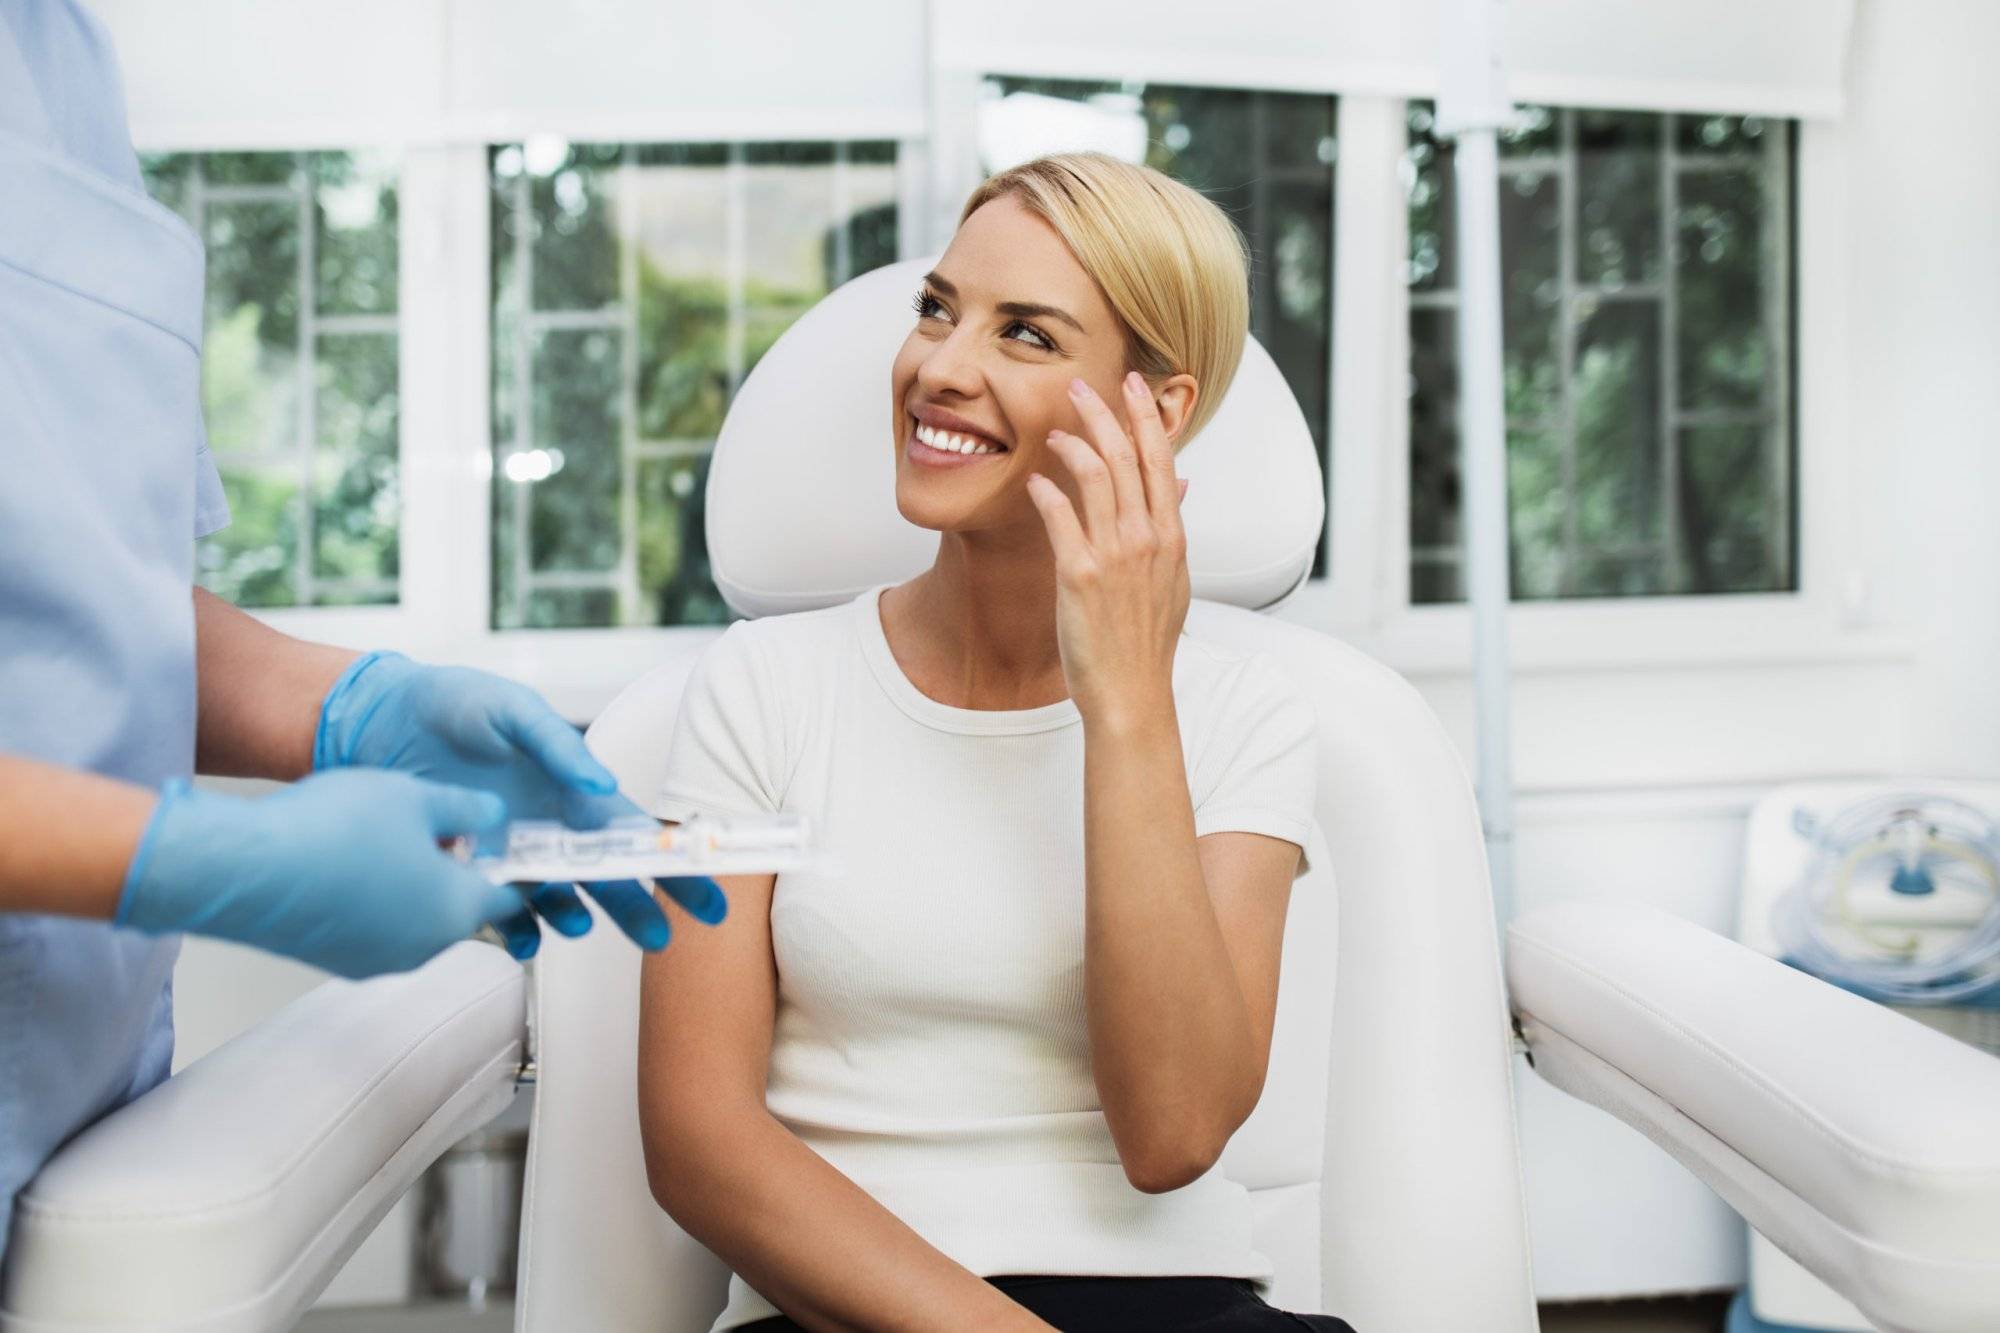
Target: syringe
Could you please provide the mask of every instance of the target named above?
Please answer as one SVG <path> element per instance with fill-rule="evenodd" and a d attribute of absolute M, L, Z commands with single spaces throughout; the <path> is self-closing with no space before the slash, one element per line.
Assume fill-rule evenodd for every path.
<path fill-rule="evenodd" d="M 556 821 L 529 820 L 510 823 L 504 852 L 486 856 L 461 846 L 458 854 L 494 883 L 601 881 L 701 875 L 779 873 L 803 869 L 811 863 L 810 829 L 806 817 L 793 813 L 757 817 L 700 815 L 670 827 L 645 817 L 624 818 L 596 830 L 574 830 Z"/>

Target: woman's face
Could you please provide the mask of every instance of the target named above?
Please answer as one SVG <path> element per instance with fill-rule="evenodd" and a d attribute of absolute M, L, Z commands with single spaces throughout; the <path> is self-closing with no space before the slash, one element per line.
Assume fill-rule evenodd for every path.
<path fill-rule="evenodd" d="M 1075 497 L 1073 478 L 1045 442 L 1052 428 L 1085 435 L 1067 388 L 1080 377 L 1125 421 L 1119 382 L 1128 368 L 1126 333 L 1100 290 L 1051 227 L 1010 195 L 988 202 L 966 219 L 916 297 L 915 323 L 892 365 L 898 508 L 914 524 L 936 530 L 972 530 L 1041 523 L 1024 483 L 1037 470 Z M 1163 400 L 1170 432 L 1185 409 Z"/>

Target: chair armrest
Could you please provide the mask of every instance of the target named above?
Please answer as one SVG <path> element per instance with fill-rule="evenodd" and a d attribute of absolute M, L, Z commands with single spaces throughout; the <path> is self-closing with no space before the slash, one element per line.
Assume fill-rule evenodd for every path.
<path fill-rule="evenodd" d="M 2000 1328 L 2000 1060 L 1672 915 L 1648 908 L 1577 901 L 1537 911 L 1509 927 L 1507 953 L 1513 1009 L 1540 1077 L 1632 1124 L 1697 1174 L 1763 1234 L 1887 1329 L 1947 1333 Z"/>
<path fill-rule="evenodd" d="M 420 1173 L 456 1140 L 497 1114 L 514 1096 L 526 1028 L 526 988 L 521 968 L 501 950 L 468 941 L 412 972 L 363 982 L 328 981 L 70 1141 L 19 1196 L 0 1300 L 0 1327 L 20 1333 L 66 1330 L 260 1330 L 289 1326 Z"/>

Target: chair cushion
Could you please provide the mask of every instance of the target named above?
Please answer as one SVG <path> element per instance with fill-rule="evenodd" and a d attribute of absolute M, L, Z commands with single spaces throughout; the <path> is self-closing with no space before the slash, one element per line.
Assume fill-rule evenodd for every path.
<path fill-rule="evenodd" d="M 1703 1178 L 1760 1231 L 1887 1327 L 1953 1333 L 2000 1326 L 2000 1060 L 1662 911 L 1615 904 L 1579 901 L 1537 911 L 1509 927 L 1508 960 L 1514 1005 L 1542 1078 L 1631 1122 Z"/>
<path fill-rule="evenodd" d="M 410 973 L 363 982 L 329 981 L 84 1132 L 62 1149 L 19 1197 L 0 1305 L 0 1327 L 14 1333 L 147 1330 L 260 1331 L 289 1326 L 414 1180 L 444 1149 L 503 1109 L 514 1095 L 525 1031 L 525 985 L 520 966 L 499 949 L 468 941 Z"/>

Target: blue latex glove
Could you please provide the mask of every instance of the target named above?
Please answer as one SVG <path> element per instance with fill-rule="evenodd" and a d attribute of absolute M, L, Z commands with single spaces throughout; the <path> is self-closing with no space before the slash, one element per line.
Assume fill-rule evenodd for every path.
<path fill-rule="evenodd" d="M 229 939 L 290 956 L 349 978 L 408 970 L 481 927 L 520 910 L 520 895 L 505 885 L 495 885 L 439 848 L 439 840 L 485 833 L 504 826 L 505 806 L 489 793 L 431 783 L 398 773 L 357 771 L 314 775 L 263 798 L 249 799 L 192 789 L 184 780 L 167 784 L 129 867 L 115 922 L 150 933 L 189 932 Z"/>
<path fill-rule="evenodd" d="M 490 674 L 465 668 L 423 666 L 395 653 L 370 653 L 350 665 L 328 692 L 315 738 L 313 762 L 315 770 L 355 766 L 389 768 L 433 780 L 490 791 L 503 799 L 509 819 L 556 819 L 579 829 L 601 828 L 615 817 L 642 813 L 617 790 L 616 778 L 591 755 L 580 734 L 531 689 Z M 536 912 L 565 936 L 587 933 L 593 919 L 570 885 L 542 885 L 527 894 L 528 906 L 497 922 L 513 956 L 526 959 L 540 944 Z M 619 880 L 583 886 L 630 938 L 647 950 L 664 948 L 671 934 L 666 918 L 652 894 L 634 880 Z M 661 879 L 659 886 L 698 920 L 714 925 L 726 916 L 726 899 L 712 878 Z"/>

